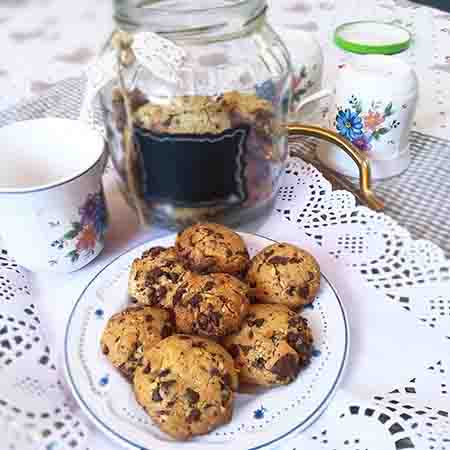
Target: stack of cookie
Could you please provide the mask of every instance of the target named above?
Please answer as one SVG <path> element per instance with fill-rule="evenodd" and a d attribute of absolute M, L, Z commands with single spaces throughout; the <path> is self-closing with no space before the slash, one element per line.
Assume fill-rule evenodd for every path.
<path fill-rule="evenodd" d="M 313 300 L 320 286 L 320 269 L 314 258 L 306 252 L 290 244 L 274 244 L 264 249 L 251 260 L 245 244 L 239 235 L 222 225 L 205 223 L 192 226 L 179 234 L 173 248 L 154 247 L 133 262 L 129 280 L 129 295 L 138 306 L 132 306 L 110 318 L 101 340 L 102 351 L 111 362 L 133 385 L 137 400 L 160 428 L 176 439 L 187 439 L 193 436 L 207 433 L 218 426 L 231 421 L 234 395 L 240 382 L 269 386 L 289 384 L 310 361 L 313 339 L 308 323 L 299 313 L 299 309 Z"/>

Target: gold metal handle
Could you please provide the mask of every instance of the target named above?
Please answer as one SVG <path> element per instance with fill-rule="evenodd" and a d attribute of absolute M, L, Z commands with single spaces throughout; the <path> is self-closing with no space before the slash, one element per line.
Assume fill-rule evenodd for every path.
<path fill-rule="evenodd" d="M 290 123 L 285 125 L 289 135 L 298 135 L 318 138 L 336 145 L 346 152 L 358 166 L 360 175 L 360 188 L 363 196 L 368 206 L 374 210 L 380 210 L 384 208 L 384 203 L 375 196 L 371 189 L 371 174 L 369 161 L 361 151 L 351 143 L 337 133 L 327 129 L 315 126 L 305 125 L 294 123 Z"/>

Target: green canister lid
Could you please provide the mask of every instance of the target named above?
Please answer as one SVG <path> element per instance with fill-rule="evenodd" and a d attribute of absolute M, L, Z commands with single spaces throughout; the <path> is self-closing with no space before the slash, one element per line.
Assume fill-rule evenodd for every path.
<path fill-rule="evenodd" d="M 401 52 L 409 48 L 412 38 L 409 31 L 399 26 L 387 23 L 371 21 L 358 21 L 344 24 L 338 27 L 335 32 L 334 39 L 337 46 L 349 52 L 361 54 L 383 54 L 388 55 Z"/>

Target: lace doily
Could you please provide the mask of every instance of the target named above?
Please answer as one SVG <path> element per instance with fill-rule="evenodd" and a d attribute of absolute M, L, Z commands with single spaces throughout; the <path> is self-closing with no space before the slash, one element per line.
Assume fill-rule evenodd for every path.
<path fill-rule="evenodd" d="M 346 191 L 332 191 L 331 186 L 314 167 L 294 158 L 287 168 L 273 216 L 282 229 L 296 229 L 310 237 L 340 263 L 361 274 L 367 284 L 373 287 L 407 314 L 429 327 L 429 346 L 450 346 L 450 266 L 438 247 L 426 241 L 413 241 L 405 230 L 386 216 L 356 205 L 354 197 Z M 0 262 L 0 368 L 2 372 L 0 408 L 0 429 L 6 429 L 7 449 L 87 449 L 89 440 L 94 434 L 89 432 L 80 413 L 66 395 L 57 370 L 51 347 L 44 336 L 45 326 L 41 321 L 33 297 L 33 290 L 27 275 L 3 252 Z M 450 449 L 449 397 L 450 387 L 450 361 L 441 360 L 424 364 L 421 373 L 413 373 L 401 384 L 387 366 L 386 378 L 392 377 L 392 388 L 367 397 L 362 392 L 341 392 L 321 419 L 300 436 L 282 443 L 276 450 L 299 450 L 306 438 L 309 448 L 386 450 L 409 449 Z"/>
<path fill-rule="evenodd" d="M 0 257 L 0 388 L 1 392 L 0 405 L 0 430 L 2 430 L 1 448 L 7 450 L 34 450 L 87 449 L 88 432 L 82 418 L 73 413 L 73 402 L 64 392 L 56 366 L 54 356 L 46 339 L 40 317 L 33 299 L 33 293 L 28 274 L 14 263 L 4 249 Z"/>

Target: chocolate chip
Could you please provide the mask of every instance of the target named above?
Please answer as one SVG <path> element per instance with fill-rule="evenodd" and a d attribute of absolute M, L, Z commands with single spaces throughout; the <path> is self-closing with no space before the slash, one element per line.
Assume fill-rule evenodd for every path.
<path fill-rule="evenodd" d="M 213 271 L 216 264 L 216 263 L 215 259 L 211 257 L 208 257 L 203 260 L 197 263 L 192 263 L 190 268 L 194 271 L 201 273 L 209 273 Z"/>
<path fill-rule="evenodd" d="M 310 357 L 312 353 L 312 347 L 306 343 L 302 342 L 298 342 L 295 348 L 300 355 L 301 358 L 304 359 L 308 360 Z"/>
<path fill-rule="evenodd" d="M 226 386 L 231 387 L 232 383 L 232 378 L 230 374 L 228 373 L 226 373 L 223 377 L 223 382 Z"/>
<path fill-rule="evenodd" d="M 293 354 L 286 354 L 279 359 L 274 365 L 271 369 L 271 372 L 283 379 L 294 379 L 298 375 L 300 368 L 298 362 L 296 358 Z"/>
<path fill-rule="evenodd" d="M 297 314 L 292 317 L 290 317 L 288 321 L 288 325 L 291 327 L 297 327 L 301 324 L 303 324 L 303 318 L 299 315 Z"/>
<path fill-rule="evenodd" d="M 160 394 L 159 389 L 160 388 L 155 388 L 152 393 L 152 401 L 157 402 L 159 402 L 163 400 L 163 399 Z"/>
<path fill-rule="evenodd" d="M 268 250 L 264 253 L 264 255 L 267 259 L 268 258 L 274 253 L 274 250 L 272 249 Z"/>
<path fill-rule="evenodd" d="M 179 279 L 179 274 L 178 274 L 174 272 L 168 272 L 165 274 L 167 278 L 169 278 L 172 282 L 176 283 Z"/>
<path fill-rule="evenodd" d="M 158 417 L 165 415 L 168 415 L 169 414 L 168 411 L 164 410 L 159 410 L 155 412 L 155 416 Z"/>
<path fill-rule="evenodd" d="M 181 300 L 183 296 L 187 291 L 183 288 L 178 288 L 173 297 L 173 305 L 176 306 Z"/>
<path fill-rule="evenodd" d="M 145 317 L 145 321 L 148 322 L 150 322 L 154 320 L 152 315 L 146 315 Z"/>
<path fill-rule="evenodd" d="M 226 255 L 227 257 L 231 257 L 233 254 L 233 252 L 229 249 L 227 247 L 226 251 Z"/>
<path fill-rule="evenodd" d="M 163 378 L 170 374 L 171 372 L 171 370 L 169 369 L 164 369 L 160 371 L 159 376 L 159 377 Z"/>
<path fill-rule="evenodd" d="M 134 373 L 132 369 L 123 365 L 122 364 L 119 368 L 119 370 L 122 374 L 128 381 L 132 382 L 134 375 Z"/>
<path fill-rule="evenodd" d="M 176 384 L 176 380 L 167 380 L 169 381 L 164 381 L 160 383 L 160 389 L 161 389 L 167 394 L 171 386 L 174 386 L 172 385 Z"/>
<path fill-rule="evenodd" d="M 304 345 L 302 337 L 299 333 L 289 332 L 287 335 L 287 341 L 291 347 L 295 349 L 300 352 L 304 351 Z"/>
<path fill-rule="evenodd" d="M 196 408 L 192 409 L 187 418 L 187 423 L 191 423 L 196 422 L 200 420 L 201 414 L 200 410 Z"/>
<path fill-rule="evenodd" d="M 207 345 L 205 342 L 199 341 L 197 342 L 193 342 L 192 345 L 193 348 L 199 348 L 206 349 Z"/>
<path fill-rule="evenodd" d="M 160 300 L 163 300 L 167 293 L 167 288 L 165 286 L 161 286 L 157 289 L 156 293 L 156 297 Z"/>
<path fill-rule="evenodd" d="M 104 345 L 102 345 L 102 352 L 104 355 L 108 355 L 109 354 L 109 350 L 108 346 Z"/>
<path fill-rule="evenodd" d="M 196 308 L 203 300 L 202 296 L 199 294 L 195 294 L 194 297 L 193 295 L 189 301 L 189 304 L 194 308 Z"/>
<path fill-rule="evenodd" d="M 218 327 L 219 327 L 221 318 L 223 317 L 221 313 L 214 311 L 213 311 L 209 313 L 209 315 L 210 319 L 215 326 Z"/>
<path fill-rule="evenodd" d="M 161 334 L 160 332 L 161 338 L 163 338 L 164 339 L 168 337 L 172 334 L 172 327 L 166 324 L 165 324 L 161 330 Z"/>
<path fill-rule="evenodd" d="M 240 350 L 238 345 L 234 344 L 233 344 L 229 346 L 228 351 L 233 358 L 237 358 L 239 356 Z"/>
<path fill-rule="evenodd" d="M 249 330 L 248 335 L 249 339 L 253 339 L 254 335 L 253 331 L 251 330 Z"/>
<path fill-rule="evenodd" d="M 254 361 L 252 365 L 257 368 L 262 369 L 265 367 L 266 362 L 264 358 L 260 357 Z"/>
<path fill-rule="evenodd" d="M 190 388 L 187 388 L 185 394 L 186 399 L 187 399 L 190 404 L 195 404 L 199 401 L 200 397 L 200 395 L 194 390 Z"/>
<path fill-rule="evenodd" d="M 220 376 L 220 371 L 215 367 L 213 367 L 210 371 L 210 375 L 213 376 Z"/>
<path fill-rule="evenodd" d="M 253 325 L 257 327 L 258 328 L 259 328 L 265 323 L 265 319 L 261 318 L 254 320 L 252 324 Z"/>
<path fill-rule="evenodd" d="M 151 365 L 149 362 L 143 369 L 143 373 L 145 374 L 149 374 L 151 371 Z"/>
<path fill-rule="evenodd" d="M 290 286 L 289 288 L 288 286 L 287 293 L 289 296 L 293 296 L 294 295 L 296 291 L 296 287 L 294 286 Z"/>
<path fill-rule="evenodd" d="M 256 288 L 257 285 L 255 281 L 251 281 L 249 284 L 250 287 L 252 288 Z"/>
<path fill-rule="evenodd" d="M 209 228 L 205 227 L 201 227 L 200 229 L 199 227 L 199 231 L 203 232 L 208 236 L 212 235 L 213 233 L 214 235 L 214 231 Z"/>
<path fill-rule="evenodd" d="M 207 330 L 209 326 L 209 320 L 208 316 L 202 313 L 202 314 L 199 315 L 198 320 L 198 324 L 199 328 L 203 330 Z"/>
<path fill-rule="evenodd" d="M 252 348 L 251 346 L 241 345 L 243 344 L 239 345 L 240 350 L 245 354 L 243 355 L 248 355 L 248 354 Z"/>
<path fill-rule="evenodd" d="M 146 281 L 149 283 L 153 283 L 164 274 L 164 273 L 160 267 L 156 268 L 147 273 L 146 277 Z"/>
<path fill-rule="evenodd" d="M 157 246 L 158 247 L 154 247 L 146 251 L 142 254 L 142 258 L 145 258 L 149 256 L 151 257 L 155 257 L 157 256 L 165 250 L 167 250 L 163 247 Z"/>
<path fill-rule="evenodd" d="M 289 259 L 288 257 L 278 256 L 273 256 L 275 257 L 271 257 L 268 261 L 269 264 L 274 264 L 284 265 L 288 264 L 290 260 Z"/>
<path fill-rule="evenodd" d="M 299 296 L 304 299 L 308 298 L 309 294 L 309 288 L 306 286 L 302 287 L 299 287 L 297 290 Z"/>
<path fill-rule="evenodd" d="M 204 286 L 203 290 L 205 291 L 209 291 L 214 288 L 215 285 L 214 282 L 210 281 L 207 281 Z"/>

